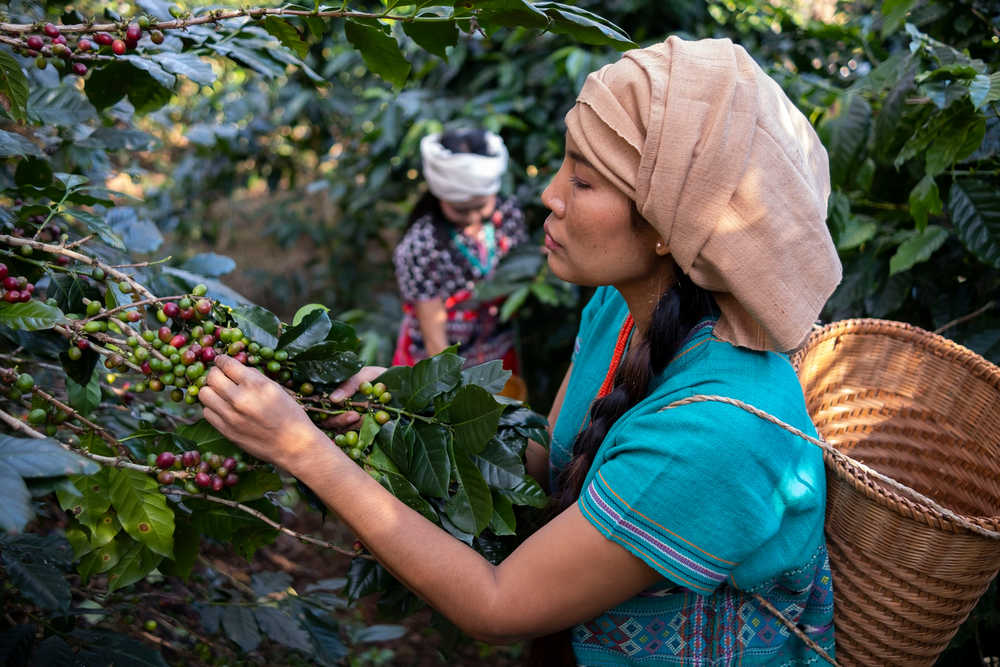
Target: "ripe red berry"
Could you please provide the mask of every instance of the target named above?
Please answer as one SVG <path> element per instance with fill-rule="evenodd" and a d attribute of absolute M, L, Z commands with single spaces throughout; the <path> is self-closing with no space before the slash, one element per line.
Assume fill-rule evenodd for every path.
<path fill-rule="evenodd" d="M 166 469 L 173 466 L 176 458 L 172 452 L 164 451 L 159 454 L 156 459 L 156 466 L 162 469 Z"/>
<path fill-rule="evenodd" d="M 8 275 L 8 268 L 6 264 L 0 263 L 0 279 L 5 279 Z"/>
<path fill-rule="evenodd" d="M 3 297 L 6 302 L 13 303 L 19 302 L 21 297 L 21 293 L 16 290 L 10 290 L 5 293 Z"/>
<path fill-rule="evenodd" d="M 217 355 L 215 349 L 211 347 L 207 347 L 202 349 L 200 356 L 202 361 L 207 364 L 213 362 Z"/>
<path fill-rule="evenodd" d="M 144 361 L 140 366 L 141 370 L 144 375 L 152 375 L 152 369 L 148 361 Z"/>
<path fill-rule="evenodd" d="M 212 478 L 206 472 L 200 472 L 195 475 L 194 481 L 196 485 L 202 488 L 207 488 L 212 486 Z"/>
<path fill-rule="evenodd" d="M 241 351 L 233 356 L 234 359 L 242 364 L 246 364 L 248 355 L 245 351 Z"/>
<path fill-rule="evenodd" d="M 202 315 L 206 315 L 210 313 L 212 308 L 212 302 L 208 299 L 203 299 L 198 300 L 195 306 L 196 311 Z"/>
<path fill-rule="evenodd" d="M 137 42 L 141 37 L 142 33 L 142 29 L 140 25 L 136 22 L 130 22 L 126 29 L 126 40 L 133 41 Z"/>
<path fill-rule="evenodd" d="M 52 39 L 53 45 L 67 45 L 67 40 L 64 35 L 58 35 Z"/>
<path fill-rule="evenodd" d="M 193 318 L 195 312 L 193 308 L 184 308 L 186 309 L 181 309 L 179 314 L 179 318 L 183 320 L 189 320 Z"/>
<path fill-rule="evenodd" d="M 100 45 L 107 46 L 113 44 L 114 39 L 110 33 L 104 32 L 100 32 L 95 35 L 95 41 Z"/>
<path fill-rule="evenodd" d="M 163 470 L 157 474 L 157 480 L 160 484 L 167 485 L 172 484 L 175 480 L 175 476 L 174 472 L 167 470 Z"/>
<path fill-rule="evenodd" d="M 40 51 L 44 45 L 44 41 L 41 37 L 36 35 L 33 35 L 27 38 L 27 46 L 31 49 L 36 51 Z"/>
<path fill-rule="evenodd" d="M 77 43 L 77 47 L 78 51 L 83 52 L 89 51 L 93 48 L 93 44 L 90 40 L 85 38 L 81 38 Z"/>
<path fill-rule="evenodd" d="M 191 349 L 189 348 L 181 354 L 181 363 L 186 366 L 192 365 L 197 359 L 199 355 Z"/>
<path fill-rule="evenodd" d="M 225 484 L 225 480 L 217 475 L 213 475 L 211 478 L 211 486 L 213 490 L 217 492 L 222 490 Z"/>
<path fill-rule="evenodd" d="M 198 465 L 201 461 L 201 456 L 199 451 L 195 450 L 188 450 L 183 453 L 181 459 L 183 467 L 193 467 Z"/>
<path fill-rule="evenodd" d="M 124 55 L 126 52 L 126 44 L 122 40 L 116 39 L 111 42 L 112 51 L 116 55 Z"/>
<path fill-rule="evenodd" d="M 157 334 L 159 339 L 164 343 L 169 343 L 173 336 L 173 334 L 170 328 L 166 326 L 161 326 L 158 330 Z"/>
<path fill-rule="evenodd" d="M 187 336 L 183 334 L 178 333 L 169 340 L 169 344 L 174 347 L 179 349 L 184 346 L 187 342 Z"/>
<path fill-rule="evenodd" d="M 3 279 L 3 287 L 8 290 L 17 289 L 19 288 L 19 282 L 17 277 L 12 276 L 8 276 Z"/>
<path fill-rule="evenodd" d="M 141 314 L 137 311 L 128 311 L 126 317 L 127 321 L 132 323 L 137 322 L 141 319 Z"/>
<path fill-rule="evenodd" d="M 87 66 L 83 63 L 79 62 L 73 63 L 73 69 L 74 73 L 80 76 L 84 76 L 88 70 Z"/>
<path fill-rule="evenodd" d="M 225 486 L 232 486 L 236 485 L 239 481 L 239 476 L 235 473 L 229 473 L 224 480 Z"/>
<path fill-rule="evenodd" d="M 129 50 L 133 50 L 137 47 L 138 41 L 125 38 L 125 45 L 128 51 Z"/>
<path fill-rule="evenodd" d="M 212 346 L 216 340 L 214 336 L 210 334 L 204 334 L 198 339 L 198 343 L 204 348 L 207 348 Z"/>
<path fill-rule="evenodd" d="M 44 25 L 43 28 L 44 33 L 51 38 L 59 36 L 60 34 L 59 28 L 50 22 Z"/>
<path fill-rule="evenodd" d="M 76 342 L 77 348 L 83 351 L 87 350 L 90 346 L 89 341 L 81 338 Z"/>
<path fill-rule="evenodd" d="M 177 317 L 180 311 L 179 306 L 174 302 L 167 302 L 163 304 L 163 310 L 166 315 L 171 318 Z"/>
<path fill-rule="evenodd" d="M 231 471 L 235 469 L 237 464 L 236 459 L 232 457 L 228 457 L 223 460 L 222 467 L 228 470 L 226 471 Z"/>
<path fill-rule="evenodd" d="M 65 266 L 69 265 L 71 261 L 69 257 L 62 255 L 56 256 L 56 263 L 61 266 Z"/>

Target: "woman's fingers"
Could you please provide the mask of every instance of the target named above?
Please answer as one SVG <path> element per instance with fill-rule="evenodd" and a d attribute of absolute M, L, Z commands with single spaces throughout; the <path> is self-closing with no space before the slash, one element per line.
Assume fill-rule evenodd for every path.
<path fill-rule="evenodd" d="M 358 412 L 350 411 L 342 414 L 331 417 L 322 422 L 323 428 L 334 429 L 345 429 L 350 427 L 360 421 L 362 417 Z"/>
<path fill-rule="evenodd" d="M 253 383 L 264 377 L 259 371 L 243 364 L 233 358 L 226 355 L 220 355 L 215 358 L 214 363 L 214 368 L 220 369 L 227 378 L 236 384 Z"/>
<path fill-rule="evenodd" d="M 386 368 L 377 366 L 366 366 L 339 386 L 339 387 L 330 394 L 330 400 L 336 403 L 340 403 L 350 396 L 357 392 L 360 385 L 364 382 L 373 380 L 385 372 Z"/>

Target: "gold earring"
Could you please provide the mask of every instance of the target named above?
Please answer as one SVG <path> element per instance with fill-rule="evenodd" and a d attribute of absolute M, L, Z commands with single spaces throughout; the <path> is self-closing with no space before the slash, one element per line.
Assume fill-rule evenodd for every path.
<path fill-rule="evenodd" d="M 664 242 L 662 240 L 658 240 L 656 243 L 656 250 L 659 251 L 663 250 L 664 246 Z"/>

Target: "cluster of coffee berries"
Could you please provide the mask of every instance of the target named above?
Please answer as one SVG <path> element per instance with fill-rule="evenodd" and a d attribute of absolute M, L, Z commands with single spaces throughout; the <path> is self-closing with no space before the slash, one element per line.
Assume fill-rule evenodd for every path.
<path fill-rule="evenodd" d="M 332 439 L 336 445 L 340 447 L 354 460 L 359 461 L 368 453 L 367 448 L 359 447 L 360 433 L 355 430 L 349 430 L 332 436 Z M 366 381 L 360 385 L 359 391 L 377 404 L 385 404 L 391 401 L 392 397 L 385 384 L 380 382 L 374 384 Z M 371 410 L 372 418 L 380 427 L 391 419 L 391 415 L 385 409 Z"/>
<path fill-rule="evenodd" d="M 117 56 L 121 56 L 136 48 L 144 32 L 148 30 L 150 39 L 155 45 L 164 42 L 164 35 L 159 29 L 153 28 L 151 19 L 145 15 L 129 22 L 119 21 L 118 30 L 114 33 L 101 31 L 91 35 L 83 34 L 74 42 L 70 42 L 58 26 L 50 22 L 41 26 L 39 32 L 25 35 L 19 47 L 22 54 L 35 59 L 36 66 L 42 70 L 49 64 L 49 58 L 59 58 L 67 64 L 73 73 L 82 76 L 88 72 L 87 66 L 82 60 L 92 53 L 111 53 Z"/>
<path fill-rule="evenodd" d="M 249 469 L 239 453 L 228 458 L 216 453 L 188 450 L 178 455 L 167 450 L 158 454 L 150 454 L 147 458 L 148 465 L 157 469 L 156 478 L 159 483 L 166 486 L 176 483 L 182 483 L 185 490 L 191 493 L 200 493 L 210 490 L 218 493 L 227 487 L 235 486 L 240 480 L 239 474 Z"/>
<path fill-rule="evenodd" d="M 35 290 L 35 285 L 29 281 L 25 276 L 14 276 L 9 274 L 9 270 L 6 264 L 0 263 L 0 279 L 2 286 L 0 290 L 0 298 L 7 303 L 25 302 L 30 301 Z"/>

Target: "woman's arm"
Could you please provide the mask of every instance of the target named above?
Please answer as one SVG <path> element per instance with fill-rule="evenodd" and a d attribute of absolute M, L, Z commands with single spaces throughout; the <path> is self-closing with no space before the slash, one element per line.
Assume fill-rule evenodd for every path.
<path fill-rule="evenodd" d="M 525 454 L 527 472 L 548 492 L 549 450 L 534 441 L 529 441 Z M 573 367 L 571 362 L 554 399 L 548 418 L 548 429 L 550 437 L 553 431 L 561 409 Z"/>
<path fill-rule="evenodd" d="M 419 324 L 428 356 L 434 356 L 448 347 L 446 332 L 446 311 L 443 299 L 439 298 L 416 301 L 415 308 L 415 314 Z"/>
<path fill-rule="evenodd" d="M 525 541 L 512 555 L 496 566 L 391 495 L 320 432 L 285 391 L 260 373 L 227 357 L 219 357 L 200 393 L 207 421 L 254 456 L 277 464 L 307 484 L 348 526 L 390 572 L 469 635 L 490 642 L 505 642 L 547 633 L 591 619 L 663 578 L 639 559 L 601 535 L 573 505 Z"/>

